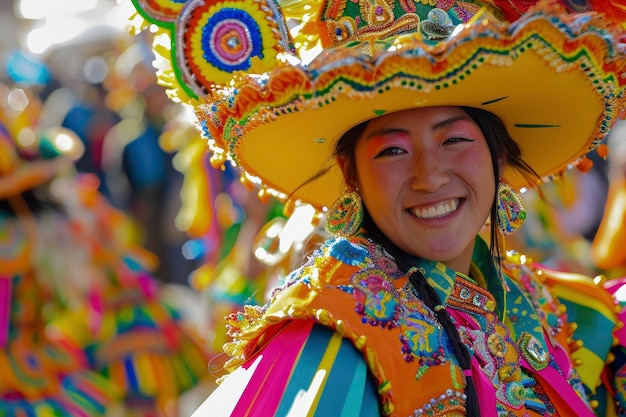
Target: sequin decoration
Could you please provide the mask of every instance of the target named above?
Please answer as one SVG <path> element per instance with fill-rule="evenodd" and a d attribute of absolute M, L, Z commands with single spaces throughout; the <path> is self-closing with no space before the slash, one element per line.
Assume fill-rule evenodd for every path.
<path fill-rule="evenodd" d="M 159 81 L 182 101 L 204 97 L 213 87 L 229 85 L 234 72 L 251 71 L 256 60 L 257 65 L 254 72 L 260 69 L 275 67 L 278 53 L 293 52 L 293 47 L 285 20 L 275 0 L 245 0 L 241 1 L 191 0 L 184 2 L 169 0 L 136 0 L 135 6 L 143 18 L 159 27 L 154 48 L 160 63 Z"/>
<path fill-rule="evenodd" d="M 531 334 L 525 332 L 520 335 L 519 342 L 520 351 L 522 355 L 535 370 L 541 370 L 547 367 L 550 359 L 549 354 L 539 341 Z"/>
<path fill-rule="evenodd" d="M 455 26 L 447 13 L 441 9 L 435 8 L 428 12 L 428 19 L 421 22 L 420 24 L 420 28 L 427 38 L 433 40 L 446 39 L 453 31 Z"/>
<path fill-rule="evenodd" d="M 526 219 L 526 212 L 521 198 L 510 185 L 501 182 L 498 188 L 498 228 L 501 234 L 505 236 L 512 234 L 523 225 Z"/>
<path fill-rule="evenodd" d="M 347 237 L 356 234 L 360 229 L 364 213 L 360 194 L 355 190 L 345 194 L 338 198 L 329 210 L 325 224 L 325 228 L 327 232 L 337 236 Z"/>
<path fill-rule="evenodd" d="M 205 94 L 213 83 L 225 85 L 231 80 L 233 71 L 246 71 L 251 68 L 253 57 L 269 67 L 274 61 L 277 53 L 281 50 L 276 34 L 278 33 L 276 20 L 283 18 L 275 16 L 265 2 L 246 1 L 239 2 L 211 2 L 201 3 L 197 2 L 182 14 L 178 24 L 187 29 L 181 34 L 182 38 L 177 53 L 181 69 L 186 72 L 185 77 L 189 82 L 196 79 L 197 86 Z"/>

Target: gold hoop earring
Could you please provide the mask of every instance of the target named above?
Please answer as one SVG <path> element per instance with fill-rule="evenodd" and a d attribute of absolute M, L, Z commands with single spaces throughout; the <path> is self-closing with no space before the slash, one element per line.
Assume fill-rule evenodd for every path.
<path fill-rule="evenodd" d="M 511 235 L 521 228 L 525 221 L 527 215 L 522 198 L 510 185 L 504 182 L 500 182 L 498 186 L 497 201 L 497 224 L 499 232 L 504 236 Z"/>
<path fill-rule="evenodd" d="M 337 199 L 330 208 L 325 221 L 325 231 L 339 237 L 348 237 L 356 234 L 360 230 L 363 218 L 363 207 L 361 198 L 358 190 L 353 190 L 344 194 Z"/>

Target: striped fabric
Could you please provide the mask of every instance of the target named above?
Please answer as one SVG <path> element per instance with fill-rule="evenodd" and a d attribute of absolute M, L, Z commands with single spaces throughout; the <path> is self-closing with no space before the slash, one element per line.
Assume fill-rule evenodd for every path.
<path fill-rule="evenodd" d="M 61 364 L 65 359 L 58 359 L 65 354 L 58 346 L 48 345 L 37 350 L 29 349 L 27 363 L 23 363 L 11 350 L 0 351 L 0 412 L 0 417 L 87 417 L 104 416 L 119 400 L 121 395 L 113 384 L 101 375 L 86 369 L 68 369 L 65 376 L 62 368 L 69 364 Z"/>
<path fill-rule="evenodd" d="M 582 346 L 572 353 L 573 360 L 578 361 L 581 365 L 576 367 L 581 379 L 588 387 L 595 388 L 605 364 L 609 359 L 614 335 L 613 331 L 616 326 L 616 303 L 612 295 L 600 285 L 595 283 L 591 278 L 579 274 L 555 271 L 538 264 L 537 267 L 543 270 L 546 281 L 551 290 L 567 308 L 567 317 L 569 322 L 577 324 L 574 333 L 574 339 L 582 342 Z"/>
<path fill-rule="evenodd" d="M 293 417 L 323 417 L 329 415 L 351 417 L 368 417 L 379 416 L 377 392 L 361 354 L 350 342 L 331 330 L 308 320 L 292 320 L 272 338 L 246 365 L 229 375 L 215 391 L 196 411 L 192 417 L 218 416 L 257 417 L 286 416 Z"/>

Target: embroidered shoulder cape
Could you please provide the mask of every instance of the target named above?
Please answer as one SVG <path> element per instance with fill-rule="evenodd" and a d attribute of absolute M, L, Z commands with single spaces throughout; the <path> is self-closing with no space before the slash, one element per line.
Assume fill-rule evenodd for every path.
<path fill-rule="evenodd" d="M 421 416 L 465 416 L 465 393 L 466 375 L 471 375 L 477 388 L 482 416 L 593 416 L 592 406 L 603 408 L 605 402 L 591 401 L 603 376 L 604 364 L 609 360 L 617 318 L 614 302 L 610 295 L 588 277 L 552 272 L 513 253 L 502 262 L 500 275 L 493 264 L 486 244 L 477 237 L 470 276 L 474 279 L 453 272 L 442 264 L 416 259 L 416 263 L 452 317 L 464 343 L 472 354 L 472 370 L 462 372 L 446 333 L 391 257 L 378 245 L 362 235 L 349 238 L 327 240 L 300 268 L 293 271 L 264 307 L 247 306 L 244 311 L 229 318 L 234 342 L 224 346 L 231 359 L 226 366 L 232 372 L 194 415 L 271 416 L 288 415 L 290 411 L 309 416 Z M 571 320 L 585 324 L 577 326 Z"/>

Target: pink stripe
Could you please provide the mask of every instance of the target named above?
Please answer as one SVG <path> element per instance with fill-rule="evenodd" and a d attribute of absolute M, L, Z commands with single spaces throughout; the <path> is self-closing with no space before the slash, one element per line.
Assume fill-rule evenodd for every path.
<path fill-rule="evenodd" d="M 77 417 L 89 417 L 89 415 L 86 411 L 76 404 L 75 405 L 74 401 L 65 394 L 62 396 L 56 397 L 57 401 L 63 406 L 63 410 L 68 412 L 70 416 Z"/>
<path fill-rule="evenodd" d="M 95 381 L 88 377 L 81 376 L 79 384 L 82 392 L 88 394 L 88 396 L 102 405 L 106 404 L 108 402 L 112 401 L 112 394 L 107 395 L 106 391 L 105 391 L 103 386 L 99 385 Z M 108 384 L 111 383 L 107 380 L 103 379 L 100 384 Z M 91 378 L 99 378 L 98 376 L 94 376 Z"/>
<path fill-rule="evenodd" d="M 158 284 L 153 280 L 151 276 L 145 273 L 141 273 L 137 278 L 137 282 L 139 285 L 142 291 L 148 299 L 154 299 L 157 297 L 159 289 L 158 288 Z"/>
<path fill-rule="evenodd" d="M 481 417 L 497 417 L 496 405 L 497 401 L 496 394 L 496 390 L 492 382 L 482 370 L 480 364 L 475 356 L 472 356 L 471 363 L 471 370 L 465 370 L 464 372 L 466 376 L 471 376 L 477 394 L 480 407 Z M 460 323 L 470 328 L 475 328 L 476 324 L 463 313 L 454 309 L 447 308 L 448 313 L 456 319 Z"/>
<path fill-rule="evenodd" d="M 492 382 L 482 370 L 478 361 L 474 355 L 472 358 L 472 380 L 476 389 L 477 394 L 480 407 L 480 413 L 481 417 L 497 417 L 496 405 L 497 401 L 496 396 L 496 392 Z"/>
<path fill-rule="evenodd" d="M 250 381 L 241 396 L 237 405 L 233 411 L 232 416 L 253 416 L 266 417 L 275 413 L 279 404 L 295 363 L 309 335 L 314 323 L 309 320 L 294 320 L 283 329 L 267 344 L 257 354 L 263 357 Z M 271 384 L 271 389 L 264 390 L 263 395 L 259 396 L 266 384 Z M 254 357 L 250 357 L 244 368 L 247 368 L 253 361 Z"/>
<path fill-rule="evenodd" d="M 0 347 L 5 347 L 8 340 L 10 322 L 11 304 L 11 289 L 12 283 L 11 278 L 0 277 Z"/>
<path fill-rule="evenodd" d="M 102 293 L 93 291 L 88 295 L 88 299 L 91 307 L 87 312 L 88 328 L 89 326 L 90 335 L 94 335 L 99 333 L 102 323 L 103 310 L 103 306 Z"/>
<path fill-rule="evenodd" d="M 564 376 L 555 369 L 549 366 L 540 371 L 535 371 L 522 356 L 521 359 L 522 366 L 531 372 L 536 378 L 542 386 L 551 386 L 559 395 L 564 401 L 558 403 L 565 403 L 570 412 L 564 413 L 560 410 L 556 410 L 563 415 L 582 417 L 595 417 L 596 415 L 582 399 L 578 395 L 574 389 L 565 378 Z M 555 404 L 554 400 L 552 403 Z"/>

